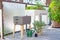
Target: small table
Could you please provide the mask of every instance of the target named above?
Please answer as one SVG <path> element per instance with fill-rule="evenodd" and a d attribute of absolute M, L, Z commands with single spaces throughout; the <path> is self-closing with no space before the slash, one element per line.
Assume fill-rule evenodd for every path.
<path fill-rule="evenodd" d="M 21 27 L 20 26 L 21 30 L 21 38 L 23 38 L 24 32 L 24 24 L 29 24 L 29 29 L 31 29 L 31 16 L 14 16 L 13 19 L 14 23 L 14 27 L 13 36 L 14 37 L 16 26 L 16 25 L 20 25 Z M 27 26 L 26 29 L 27 31 Z"/>

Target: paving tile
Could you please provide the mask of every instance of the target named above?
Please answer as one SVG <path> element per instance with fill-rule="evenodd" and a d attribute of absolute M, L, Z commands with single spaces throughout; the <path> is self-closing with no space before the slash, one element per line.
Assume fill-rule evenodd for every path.
<path fill-rule="evenodd" d="M 20 34 L 21 33 L 15 33 L 15 38 L 12 37 L 12 35 L 6 36 L 5 35 L 5 40 L 60 40 L 60 28 L 55 28 L 49 29 L 47 28 L 43 30 L 43 34 L 40 36 L 36 37 L 35 38 L 33 34 L 33 37 L 27 37 L 25 32 L 24 37 L 24 39 L 21 39 Z"/>

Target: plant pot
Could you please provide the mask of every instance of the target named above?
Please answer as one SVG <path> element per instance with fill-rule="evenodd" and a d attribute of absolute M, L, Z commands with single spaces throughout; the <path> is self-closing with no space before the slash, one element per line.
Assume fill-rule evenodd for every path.
<path fill-rule="evenodd" d="M 52 21 L 51 27 L 52 26 L 54 28 L 60 28 L 60 23 L 56 22 L 57 21 Z"/>
<path fill-rule="evenodd" d="M 40 36 L 41 34 L 42 36 L 43 31 L 41 30 L 42 31 L 36 33 Z"/>

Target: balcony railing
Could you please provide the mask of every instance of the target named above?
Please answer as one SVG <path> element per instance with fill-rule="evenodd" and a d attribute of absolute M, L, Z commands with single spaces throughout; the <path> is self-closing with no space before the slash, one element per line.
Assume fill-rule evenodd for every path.
<path fill-rule="evenodd" d="M 30 5 L 35 5 L 36 3 L 36 1 L 34 0 L 4 0 L 2 1 L 8 2 L 19 3 Z M 47 0 L 43 0 L 42 2 L 42 0 L 38 0 L 42 5 L 47 6 L 48 6 L 46 2 L 47 2 Z M 48 1 L 48 3 L 49 3 L 49 2 Z"/>
<path fill-rule="evenodd" d="M 23 0 L 3 0 L 3 1 L 14 2 L 12 1 L 17 2 L 23 2 Z"/>
<path fill-rule="evenodd" d="M 10 2 L 10 1 L 14 1 L 14 2 L 22 2 L 22 3 L 36 4 L 37 0 L 3 0 L 3 1 L 9 1 Z M 42 1 L 42 0 L 38 0 L 38 2 L 40 2 L 44 4 L 46 2 L 46 0 L 45 1 Z M 43 3 L 44 2 L 44 3 Z"/>

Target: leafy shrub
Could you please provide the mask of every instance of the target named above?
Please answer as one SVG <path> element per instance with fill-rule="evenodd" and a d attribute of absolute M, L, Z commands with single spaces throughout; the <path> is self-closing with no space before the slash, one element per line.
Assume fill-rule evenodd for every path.
<path fill-rule="evenodd" d="M 45 23 L 41 21 L 34 21 L 33 26 L 34 24 L 34 30 L 35 28 L 36 32 L 40 32 L 42 29 L 44 25 L 45 27 Z"/>
<path fill-rule="evenodd" d="M 60 22 L 60 0 L 52 0 L 52 1 L 49 7 L 49 17 L 50 19 L 55 21 Z"/>
<path fill-rule="evenodd" d="M 27 6 L 26 9 L 29 10 L 45 10 L 43 6 L 42 4 L 41 6 L 41 4 L 37 2 L 36 5 L 32 6 Z"/>

